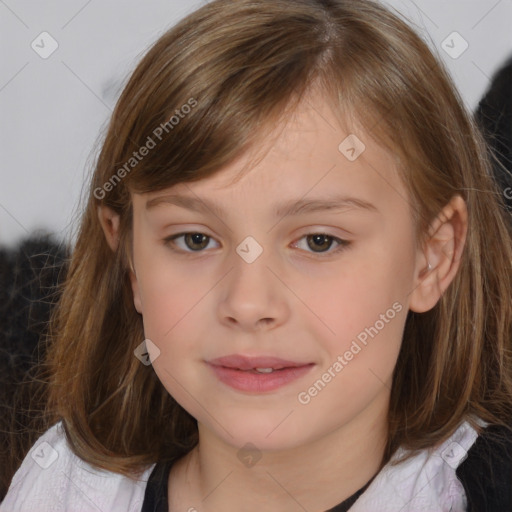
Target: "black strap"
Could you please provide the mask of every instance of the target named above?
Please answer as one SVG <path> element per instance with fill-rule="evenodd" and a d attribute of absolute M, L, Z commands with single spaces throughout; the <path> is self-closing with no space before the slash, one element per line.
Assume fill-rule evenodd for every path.
<path fill-rule="evenodd" d="M 141 512 L 168 512 L 168 480 L 173 461 L 163 461 L 156 464 L 148 480 L 145 493 L 144 500 Z"/>
<path fill-rule="evenodd" d="M 360 489 L 355 493 L 344 501 L 328 511 L 326 512 L 348 512 L 352 506 L 357 500 L 366 490 L 374 479 L 376 475 L 371 479 Z"/>

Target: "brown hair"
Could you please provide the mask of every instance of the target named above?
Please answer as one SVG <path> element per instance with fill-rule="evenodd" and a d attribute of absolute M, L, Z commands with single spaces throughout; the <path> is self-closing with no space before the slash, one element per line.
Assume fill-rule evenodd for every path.
<path fill-rule="evenodd" d="M 423 315 L 409 311 L 393 382 L 389 414 L 389 438 L 382 464 L 386 463 L 399 445 L 414 450 L 432 447 L 446 439 L 465 419 L 478 429 L 474 416 L 493 424 L 510 425 L 512 416 L 511 285 L 512 243 L 503 205 L 491 176 L 487 150 L 447 74 L 423 41 L 397 16 L 375 2 L 363 0 L 215 0 L 185 18 L 156 42 L 134 71 L 115 108 L 91 182 L 89 195 L 59 307 L 52 319 L 47 365 L 50 371 L 47 425 L 62 420 L 70 446 L 78 456 L 98 467 L 128 475 L 140 471 L 158 460 L 180 458 L 198 442 L 197 423 L 167 392 L 151 367 L 143 366 L 132 352 L 144 339 L 142 317 L 135 310 L 128 274 L 131 245 L 132 209 L 130 192 L 150 192 L 211 176 L 243 154 L 315 86 L 321 89 L 342 118 L 350 111 L 370 133 L 399 157 L 401 174 L 408 189 L 420 240 L 430 223 L 455 194 L 460 194 L 468 205 L 469 225 L 466 244 L 457 276 L 435 307 Z M 101 203 L 120 213 L 120 244 L 117 252 L 109 249 L 96 214 Z M 149 136 L 158 147 L 127 166 L 136 151 L 148 142 Z"/>

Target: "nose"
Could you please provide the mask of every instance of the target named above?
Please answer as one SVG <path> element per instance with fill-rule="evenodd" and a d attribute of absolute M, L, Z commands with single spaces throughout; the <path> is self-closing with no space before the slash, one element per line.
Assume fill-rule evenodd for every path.
<path fill-rule="evenodd" d="M 251 263 L 245 262 L 236 252 L 232 258 L 233 268 L 222 282 L 221 295 L 218 305 L 218 314 L 220 322 L 228 327 L 246 331 L 270 330 L 286 322 L 290 314 L 285 287 L 280 280 L 276 278 L 277 272 L 274 265 L 270 269 L 265 252 L 255 261 Z"/>

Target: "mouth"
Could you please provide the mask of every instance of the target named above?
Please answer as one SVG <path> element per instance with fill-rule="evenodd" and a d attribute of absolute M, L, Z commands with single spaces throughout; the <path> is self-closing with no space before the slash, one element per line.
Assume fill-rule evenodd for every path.
<path fill-rule="evenodd" d="M 211 360 L 208 364 L 244 371 L 258 371 L 262 373 L 270 373 L 273 371 L 289 368 L 297 368 L 313 363 L 307 362 L 300 362 L 287 360 L 271 356 L 246 356 L 235 354 L 233 355 L 225 356 Z"/>
<path fill-rule="evenodd" d="M 270 373 L 280 371 L 284 368 L 273 368 L 269 367 L 271 368 L 256 368 L 248 370 L 244 370 L 238 369 L 241 371 L 243 371 L 253 373 Z"/>
<path fill-rule="evenodd" d="M 315 364 L 290 361 L 274 357 L 249 357 L 237 355 L 232 355 L 208 361 L 208 364 L 218 379 L 232 388 L 241 391 L 261 393 L 267 391 L 272 391 L 285 385 L 307 374 Z"/>
<path fill-rule="evenodd" d="M 301 368 L 309 365 L 305 365 L 303 366 L 276 368 L 262 368 L 244 369 L 222 366 L 217 366 L 229 370 L 253 374 L 270 374 L 277 373 L 292 369 Z"/>

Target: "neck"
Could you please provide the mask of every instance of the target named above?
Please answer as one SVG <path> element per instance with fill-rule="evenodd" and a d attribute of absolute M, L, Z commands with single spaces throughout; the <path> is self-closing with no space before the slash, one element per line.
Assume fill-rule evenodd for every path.
<path fill-rule="evenodd" d="M 321 511 L 330 509 L 345 500 L 365 485 L 379 470 L 385 448 L 387 436 L 387 416 L 389 393 L 384 393 L 349 422 L 306 444 L 284 451 L 264 451 L 254 465 L 241 463 L 239 448 L 227 444 L 204 426 L 199 426 L 199 442 L 195 449 L 174 465 L 169 480 L 169 495 L 173 497 L 174 506 L 180 503 L 181 508 L 170 508 L 206 512 L 218 510 L 233 511 L 244 510 L 250 512 L 264 510 L 269 512 L 294 511 Z"/>

